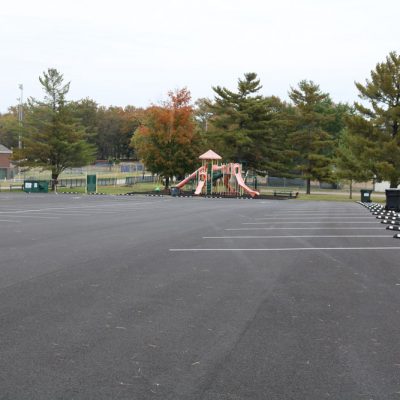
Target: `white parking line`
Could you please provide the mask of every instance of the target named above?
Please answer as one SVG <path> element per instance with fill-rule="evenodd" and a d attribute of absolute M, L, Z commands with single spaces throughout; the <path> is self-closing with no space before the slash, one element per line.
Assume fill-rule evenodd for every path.
<path fill-rule="evenodd" d="M 86 216 L 90 215 L 109 214 L 114 214 L 118 212 L 108 212 L 110 211 L 102 212 L 94 212 L 90 210 L 86 212 L 84 211 L 79 211 L 77 212 L 73 211 L 69 211 L 63 212 L 65 211 L 49 212 L 43 212 L 31 213 L 35 216 L 44 216 L 48 215 L 55 216 Z M 16 214 L 16 216 L 14 212 L 9 214 L 13 215 L 19 218 L 20 217 L 25 217 L 25 215 Z M 7 215 L 8 213 L 4 213 L 1 215 Z"/>
<path fill-rule="evenodd" d="M 323 213 L 327 214 L 327 210 L 317 210 L 303 209 L 300 208 L 296 209 L 290 209 L 284 210 L 286 209 L 280 209 L 279 212 L 282 213 L 290 212 L 297 213 Z M 357 207 L 353 209 L 335 208 L 329 207 L 329 212 L 349 212 L 347 213 L 359 211 L 361 212 L 366 210 L 358 207 Z"/>
<path fill-rule="evenodd" d="M 262 239 L 285 238 L 392 238 L 392 231 L 389 235 L 289 235 L 267 236 L 206 236 L 202 239 Z"/>
<path fill-rule="evenodd" d="M 0 222 L 7 222 L 16 223 L 20 223 L 21 221 L 16 220 L 12 220 L 0 219 Z"/>
<path fill-rule="evenodd" d="M 0 214 L 16 214 L 32 212 L 37 212 L 42 210 L 37 209 L 33 209 L 31 210 L 12 210 L 4 211 L 0 211 Z"/>
<path fill-rule="evenodd" d="M 287 217 L 289 216 L 277 217 L 268 217 L 252 218 L 255 220 L 301 220 L 305 219 L 308 220 L 313 219 L 311 220 L 321 219 L 322 221 L 326 220 L 330 220 L 341 219 L 345 218 L 346 216 L 341 215 L 332 217 L 333 216 L 325 216 L 314 215 L 310 216 L 302 216 L 296 217 L 298 216 L 292 217 L 293 216 Z M 372 220 L 374 219 L 369 216 L 354 216 L 346 218 L 346 220 L 352 220 L 367 219 Z"/>
<path fill-rule="evenodd" d="M 279 212 L 275 213 L 263 214 L 267 217 L 273 215 L 304 215 L 325 215 L 329 216 L 330 215 L 367 215 L 369 214 L 361 211 L 356 213 L 352 211 L 341 211 L 343 212 L 337 211 L 332 212 L 322 211 L 303 211 L 299 210 L 295 211 L 290 211 L 280 210 Z"/>
<path fill-rule="evenodd" d="M 144 208 L 136 206 L 151 205 L 153 208 L 156 203 L 162 203 L 159 201 L 157 202 L 149 202 L 127 203 L 115 203 L 91 205 L 80 206 L 64 207 L 48 207 L 37 209 L 27 209 L 19 210 L 17 209 L 5 211 L 0 211 L 0 214 L 4 214 L 15 213 L 17 214 L 22 213 L 35 212 L 56 211 L 60 211 L 64 210 L 67 211 L 82 210 L 82 211 L 86 210 L 101 211 L 110 207 L 114 207 L 117 209 L 114 211 L 122 210 L 137 209 L 141 210 Z"/>
<path fill-rule="evenodd" d="M 44 219 L 60 219 L 60 217 L 47 216 L 31 215 L 14 215 L 14 217 L 21 218 L 27 218 Z"/>
<path fill-rule="evenodd" d="M 0 211 L 0 215 L 18 215 L 18 217 L 23 216 L 20 214 L 33 213 L 37 213 L 41 215 L 68 215 L 67 213 L 74 213 L 69 215 L 89 215 L 89 213 L 94 215 L 99 214 L 119 214 L 124 213 L 130 211 L 147 211 L 142 207 L 129 208 L 123 207 L 119 208 L 111 211 L 110 209 L 104 210 L 100 207 L 92 208 L 80 208 L 70 207 L 72 208 L 54 209 L 47 209 L 25 210 Z M 152 209 L 156 208 L 158 209 L 163 207 L 153 205 Z"/>
<path fill-rule="evenodd" d="M 223 230 L 228 231 L 240 231 L 261 230 L 382 230 L 382 227 L 270 227 L 266 228 L 262 227 L 254 227 L 252 228 L 227 228 Z"/>
<path fill-rule="evenodd" d="M 334 250 L 338 251 L 359 250 L 400 250 L 400 247 L 306 247 L 302 248 L 185 248 L 172 248 L 168 250 L 171 252 L 270 252 L 304 251 L 323 251 Z"/>
<path fill-rule="evenodd" d="M 377 220 L 363 221 L 356 221 L 351 222 L 347 220 L 345 221 L 338 221 L 330 222 L 330 224 L 369 224 L 376 224 Z M 324 221 L 287 221 L 282 222 L 279 222 L 279 224 L 320 224 L 324 222 Z M 264 225 L 271 224 L 270 222 L 244 222 L 243 225 Z"/>

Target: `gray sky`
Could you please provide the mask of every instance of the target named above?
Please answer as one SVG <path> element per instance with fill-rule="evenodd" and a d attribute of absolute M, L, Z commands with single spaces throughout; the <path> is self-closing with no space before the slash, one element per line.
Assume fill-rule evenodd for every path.
<path fill-rule="evenodd" d="M 336 101 L 353 102 L 358 97 L 353 81 L 364 81 L 378 62 L 384 61 L 387 54 L 392 50 L 399 51 L 399 0 L 205 0 L 197 1 L 185 0 L 67 0 L 2 0 L 0 7 L 0 112 L 5 112 L 10 105 L 16 104 L 19 96 L 18 83 L 24 84 L 24 97 L 31 96 L 39 98 L 43 96 L 38 78 L 48 67 L 57 68 L 71 84 L 69 98 L 74 101 L 88 96 L 104 106 L 144 106 L 164 100 L 169 90 L 186 87 L 191 91 L 194 100 L 200 97 L 213 97 L 212 86 L 221 85 L 235 90 L 238 78 L 246 72 L 256 72 L 262 81 L 264 95 L 277 95 L 286 100 L 288 90 L 302 79 L 313 80 Z"/>

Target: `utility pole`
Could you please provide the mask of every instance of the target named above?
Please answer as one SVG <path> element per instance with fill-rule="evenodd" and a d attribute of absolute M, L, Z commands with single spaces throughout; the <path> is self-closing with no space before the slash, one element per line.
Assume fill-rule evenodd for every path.
<path fill-rule="evenodd" d="M 18 86 L 20 90 L 19 104 L 18 111 L 19 133 L 18 131 L 18 148 L 20 152 L 22 148 L 22 140 L 23 120 L 23 84 L 19 84 Z M 18 164 L 18 176 L 20 179 L 20 167 Z"/>
<path fill-rule="evenodd" d="M 19 102 L 18 116 L 19 126 L 20 127 L 19 131 L 18 142 L 18 147 L 20 151 L 22 147 L 21 135 L 22 137 L 22 133 L 23 113 L 23 84 L 19 84 L 20 93 Z"/>

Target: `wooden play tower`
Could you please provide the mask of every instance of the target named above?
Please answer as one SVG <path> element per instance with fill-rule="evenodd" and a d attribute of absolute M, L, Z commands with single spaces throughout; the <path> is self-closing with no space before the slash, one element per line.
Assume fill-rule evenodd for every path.
<path fill-rule="evenodd" d="M 224 187 L 223 194 L 231 196 L 240 196 L 244 193 L 253 197 L 258 196 L 259 192 L 248 187 L 245 183 L 242 176 L 242 168 L 240 163 L 235 163 L 221 164 L 222 157 L 220 156 L 212 150 L 208 150 L 208 151 L 198 157 L 202 163 L 201 167 L 199 168 L 183 180 L 176 185 L 176 188 L 181 189 L 190 181 L 196 181 L 196 188 L 194 192 L 195 195 L 204 195 L 208 196 L 213 195 L 213 184 L 221 179 L 222 183 Z"/>
<path fill-rule="evenodd" d="M 212 190 L 214 174 L 216 171 L 219 175 L 221 172 L 217 172 L 214 166 L 218 167 L 223 157 L 220 156 L 212 150 L 209 150 L 203 154 L 198 157 L 202 162 L 203 171 L 206 171 L 206 181 L 205 179 L 206 192 L 207 196 L 212 194 Z"/>

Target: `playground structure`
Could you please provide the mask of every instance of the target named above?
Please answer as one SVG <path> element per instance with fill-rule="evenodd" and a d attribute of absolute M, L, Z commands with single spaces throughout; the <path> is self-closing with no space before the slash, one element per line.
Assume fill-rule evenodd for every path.
<path fill-rule="evenodd" d="M 176 185 L 176 188 L 181 189 L 188 183 L 191 181 L 195 181 L 196 188 L 194 192 L 195 195 L 211 195 L 216 194 L 232 196 L 241 196 L 245 193 L 253 197 L 260 195 L 258 191 L 252 189 L 246 185 L 242 176 L 242 166 L 238 163 L 221 164 L 222 157 L 210 150 L 200 156 L 199 159 L 202 160 L 202 166 Z M 222 185 L 222 190 L 217 190 Z"/>

